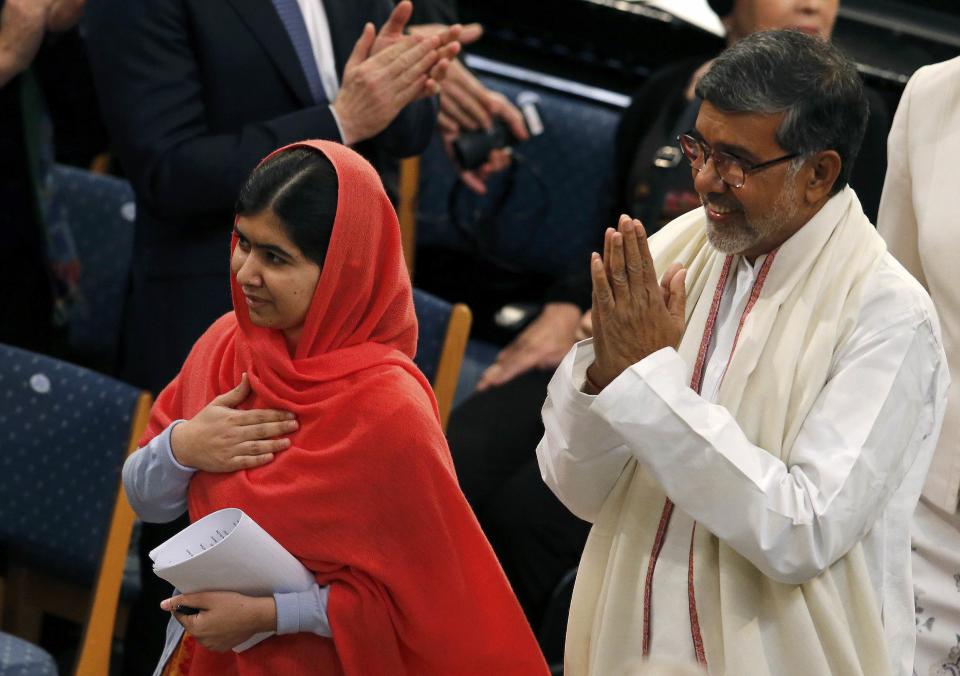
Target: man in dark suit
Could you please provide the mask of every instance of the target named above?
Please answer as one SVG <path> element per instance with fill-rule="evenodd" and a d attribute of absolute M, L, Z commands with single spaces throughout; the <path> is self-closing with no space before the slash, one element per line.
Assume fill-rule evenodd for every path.
<path fill-rule="evenodd" d="M 403 77 L 383 77 L 384 66 L 398 66 L 419 53 L 415 44 L 385 57 L 405 39 L 401 32 L 410 12 L 410 3 L 400 3 L 392 17 L 390 0 L 299 0 L 325 10 L 327 35 L 309 35 L 313 17 L 298 13 L 298 0 L 92 0 L 88 7 L 86 25 L 90 58 L 105 120 L 121 165 L 135 187 L 138 205 L 132 285 L 125 341 L 125 376 L 132 382 L 158 392 L 176 373 L 193 342 L 215 318 L 230 308 L 227 279 L 229 238 L 234 203 L 243 180 L 262 157 L 281 145 L 311 137 L 349 142 L 382 171 L 390 172 L 390 159 L 419 153 L 427 145 L 436 115 L 435 103 L 423 95 L 431 92 L 430 69 L 414 61 L 402 76 L 425 81 L 420 91 L 402 90 Z M 384 24 L 365 60 L 347 64 L 367 21 Z M 448 55 L 433 49 L 433 70 Z M 287 25 L 291 3 L 300 31 Z M 335 63 L 324 62 L 324 45 Z"/>
<path fill-rule="evenodd" d="M 437 83 L 458 48 L 456 26 L 435 39 L 403 35 L 413 7 L 405 1 L 395 7 L 387 0 L 89 0 L 86 21 L 88 50 L 104 117 L 120 162 L 135 188 L 138 209 L 131 282 L 124 334 L 124 377 L 156 393 L 175 376 L 193 343 L 214 320 L 229 309 L 228 258 L 234 204 L 243 181 L 260 160 L 277 147 L 311 137 L 351 144 L 379 169 L 389 187 L 396 158 L 417 154 L 427 146 L 435 121 Z M 184 525 L 144 527 L 140 549 L 144 588 L 131 619 L 124 673 L 150 673 L 160 653 L 166 620 L 158 604 L 171 591 L 151 574 L 147 552 Z"/>

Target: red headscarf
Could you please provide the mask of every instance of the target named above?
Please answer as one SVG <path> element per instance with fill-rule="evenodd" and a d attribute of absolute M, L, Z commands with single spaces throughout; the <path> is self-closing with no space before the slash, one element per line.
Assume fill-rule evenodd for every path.
<path fill-rule="evenodd" d="M 216 396 L 236 386 L 245 371 L 254 392 L 243 407 L 292 410 L 301 424 L 289 448 L 263 467 L 226 474 L 197 473 L 189 486 L 189 512 L 193 521 L 224 507 L 240 507 L 313 572 L 319 584 L 330 586 L 328 610 L 333 640 L 306 633 L 273 637 L 240 654 L 214 654 L 198 646 L 190 668 L 192 674 L 353 674 L 365 676 L 478 674 L 544 674 L 547 670 L 532 634 L 496 560 L 458 486 L 429 385 L 413 363 L 417 331 L 409 278 L 404 264 L 396 215 L 373 168 L 355 152 L 332 142 L 307 142 L 281 148 L 309 147 L 325 154 L 337 171 L 339 195 L 331 242 L 293 359 L 280 331 L 253 326 L 235 277 L 231 281 L 235 311 L 219 319 L 197 342 L 178 376 L 157 398 L 144 443 L 178 418 L 191 418 Z"/>

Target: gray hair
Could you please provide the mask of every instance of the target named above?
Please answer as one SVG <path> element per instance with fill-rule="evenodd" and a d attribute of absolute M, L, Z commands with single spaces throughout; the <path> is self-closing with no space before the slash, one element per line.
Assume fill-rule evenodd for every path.
<path fill-rule="evenodd" d="M 840 155 L 842 166 L 830 194 L 838 193 L 848 182 L 851 169 L 861 146 L 869 114 L 869 105 L 855 64 L 829 42 L 792 30 L 755 32 L 724 51 L 696 86 L 696 95 L 726 113 L 786 113 L 776 132 L 776 141 L 785 151 L 805 156 L 832 149 Z"/>

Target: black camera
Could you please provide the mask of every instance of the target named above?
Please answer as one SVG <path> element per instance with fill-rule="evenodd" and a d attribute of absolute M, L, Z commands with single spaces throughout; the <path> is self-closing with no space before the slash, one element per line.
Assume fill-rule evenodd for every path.
<path fill-rule="evenodd" d="M 507 147 L 511 148 L 520 142 L 501 118 L 496 117 L 492 129 L 461 133 L 453 143 L 454 156 L 461 169 L 472 170 L 484 164 L 492 150 Z M 523 115 L 526 128 L 531 138 L 543 132 L 543 125 L 536 105 L 540 98 L 532 92 L 522 92 L 517 99 L 517 103 Z"/>

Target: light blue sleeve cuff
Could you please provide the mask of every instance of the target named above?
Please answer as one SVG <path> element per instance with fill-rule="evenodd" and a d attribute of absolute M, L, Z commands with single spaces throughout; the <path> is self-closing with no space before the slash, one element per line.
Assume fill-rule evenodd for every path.
<path fill-rule="evenodd" d="M 316 585 L 303 592 L 279 593 L 274 594 L 277 611 L 277 634 L 311 633 L 330 638 L 332 634 L 327 614 L 329 587 Z"/>
<path fill-rule="evenodd" d="M 160 455 L 169 462 L 172 469 L 187 473 L 191 475 L 198 469 L 185 466 L 178 462 L 173 454 L 172 445 L 172 430 L 179 424 L 186 421 L 182 419 L 178 419 L 172 423 L 157 437 Z"/>

